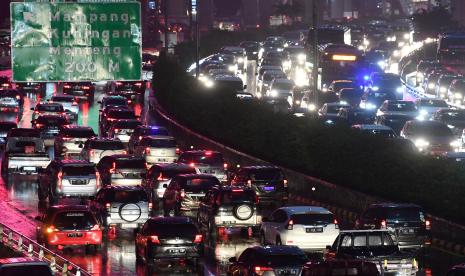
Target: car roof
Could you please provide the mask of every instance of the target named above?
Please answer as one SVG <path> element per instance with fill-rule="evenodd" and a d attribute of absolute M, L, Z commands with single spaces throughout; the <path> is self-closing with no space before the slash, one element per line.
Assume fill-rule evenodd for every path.
<path fill-rule="evenodd" d="M 327 209 L 322 207 L 316 206 L 285 206 L 278 209 L 285 211 L 288 214 L 309 213 L 318 214 L 333 214 Z"/>
<path fill-rule="evenodd" d="M 294 84 L 294 82 L 293 81 L 286 78 L 277 78 L 279 79 L 275 79 L 274 78 L 273 83 L 287 83 Z"/>
<path fill-rule="evenodd" d="M 189 169 L 194 170 L 196 169 L 192 167 L 187 164 L 179 163 L 162 163 L 158 164 L 155 164 L 151 167 L 157 167 L 163 170 L 178 170 Z"/>
<path fill-rule="evenodd" d="M 341 229 L 340 234 L 349 233 L 375 233 L 379 232 L 384 233 L 390 233 L 388 229 L 366 229 L 362 230 L 342 230 Z"/>
<path fill-rule="evenodd" d="M 113 154 L 115 155 L 110 155 L 113 159 L 130 160 L 144 160 L 145 162 L 145 158 L 141 156 L 134 155 L 128 154 Z"/>
<path fill-rule="evenodd" d="M 215 80 L 220 81 L 238 81 L 242 82 L 242 79 L 240 77 L 227 75 L 217 75 L 215 78 Z"/>
<path fill-rule="evenodd" d="M 143 136 L 142 140 L 143 139 L 158 140 L 169 140 L 176 139 L 172 136 L 160 135 L 146 135 L 148 136 Z"/>
<path fill-rule="evenodd" d="M 415 204 L 409 203 L 374 203 L 376 204 L 372 204 L 368 207 L 371 209 L 372 208 L 411 208 L 409 207 L 417 208 L 421 208 L 420 206 Z"/>
<path fill-rule="evenodd" d="M 354 125 L 351 127 L 363 130 L 392 130 L 392 128 L 388 126 L 384 125 L 370 124 L 357 124 L 359 125 Z"/>
<path fill-rule="evenodd" d="M 414 126 L 416 125 L 420 125 L 427 126 L 434 128 L 435 127 L 444 126 L 445 124 L 445 123 L 438 121 L 420 120 L 411 120 L 407 122 L 407 123 Z"/>
<path fill-rule="evenodd" d="M 257 252 L 263 255 L 284 255 L 289 254 L 296 255 L 297 252 L 300 256 L 300 254 L 304 254 L 303 251 L 296 246 L 284 246 L 271 245 L 267 246 L 254 246 L 250 248 L 254 249 Z"/>
<path fill-rule="evenodd" d="M 104 137 L 100 137 L 96 136 L 98 137 L 92 137 L 87 140 L 90 141 L 94 141 L 111 142 L 121 142 L 120 139 L 116 138 Z"/>
<path fill-rule="evenodd" d="M 211 154 L 220 154 L 222 153 L 218 151 L 208 150 L 188 150 L 190 151 L 185 151 L 181 154 L 206 154 L 207 152 L 211 152 Z"/>
<path fill-rule="evenodd" d="M 41 102 L 37 104 L 36 107 L 39 106 L 62 106 L 62 104 L 60 103 L 44 102 Z"/>

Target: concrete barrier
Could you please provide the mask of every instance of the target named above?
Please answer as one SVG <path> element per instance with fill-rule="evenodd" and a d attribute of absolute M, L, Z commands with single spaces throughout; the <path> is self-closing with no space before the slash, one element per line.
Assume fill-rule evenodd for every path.
<path fill-rule="evenodd" d="M 327 208 L 337 215 L 340 220 L 344 220 L 348 223 L 353 223 L 361 212 L 368 206 L 373 203 L 390 202 L 387 200 L 369 195 L 356 191 L 313 177 L 282 167 L 289 182 L 289 187 L 291 194 L 291 200 L 299 204 L 312 205 L 318 205 Z M 193 131 L 178 122 L 169 115 L 161 106 L 156 103 L 155 99 L 150 98 L 150 108 L 154 113 L 158 122 L 167 127 L 172 134 L 179 139 L 183 148 L 188 148 L 193 145 L 196 148 L 221 151 L 230 164 L 239 164 L 243 166 L 250 165 L 267 164 L 271 163 L 224 145 Z M 430 214 L 427 215 L 432 219 L 433 245 L 437 247 L 455 254 L 465 255 L 465 226 L 454 223 Z M 446 241 L 451 243 L 448 247 Z"/>

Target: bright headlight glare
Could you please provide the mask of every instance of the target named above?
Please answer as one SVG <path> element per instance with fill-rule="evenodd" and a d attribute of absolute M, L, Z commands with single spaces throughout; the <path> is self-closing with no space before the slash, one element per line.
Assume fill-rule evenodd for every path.
<path fill-rule="evenodd" d="M 362 45 L 360 45 L 356 48 L 361 51 L 364 50 L 364 46 Z"/>
<path fill-rule="evenodd" d="M 398 47 L 401 48 L 405 46 L 405 42 L 402 41 L 398 43 Z"/>
<path fill-rule="evenodd" d="M 277 97 L 278 93 L 276 90 L 271 90 L 270 92 L 270 96 L 273 97 Z"/>
<path fill-rule="evenodd" d="M 297 58 L 299 59 L 297 60 L 303 61 L 301 60 L 306 60 L 306 55 L 304 54 L 298 54 Z"/>
<path fill-rule="evenodd" d="M 410 39 L 410 34 L 409 33 L 405 33 L 403 36 L 404 39 Z"/>
<path fill-rule="evenodd" d="M 458 99 L 462 98 L 462 94 L 460 93 L 456 93 L 455 92 L 454 97 Z"/>
<path fill-rule="evenodd" d="M 420 110 L 420 115 L 426 115 L 429 113 L 425 110 L 424 109 Z"/>
<path fill-rule="evenodd" d="M 205 86 L 209 88 L 213 87 L 214 85 L 213 81 L 209 80 L 206 80 L 205 82 Z"/>
<path fill-rule="evenodd" d="M 376 105 L 375 105 L 372 103 L 365 103 L 365 108 L 368 109 L 376 109 Z"/>
<path fill-rule="evenodd" d="M 452 125 L 448 125 L 447 124 L 448 128 L 453 129 L 455 127 Z"/>
<path fill-rule="evenodd" d="M 395 92 L 402 93 L 404 89 L 402 88 L 404 87 L 399 87 L 395 90 L 397 91 Z"/>
<path fill-rule="evenodd" d="M 244 58 L 240 57 L 238 59 L 238 63 L 243 63 L 244 62 Z"/>
<path fill-rule="evenodd" d="M 393 53 L 394 56 L 396 57 L 400 56 L 400 52 L 397 50 L 396 49 Z"/>
<path fill-rule="evenodd" d="M 428 89 L 434 89 L 435 88 L 435 84 L 433 83 L 429 83 L 428 85 Z"/>
<path fill-rule="evenodd" d="M 308 110 L 311 111 L 315 111 L 316 109 L 316 105 L 312 103 L 308 104 Z"/>
<path fill-rule="evenodd" d="M 415 140 L 415 143 L 416 147 L 421 148 L 423 148 L 429 146 L 429 142 L 422 138 L 419 138 Z"/>
<path fill-rule="evenodd" d="M 440 87 L 440 89 L 439 89 L 441 93 L 445 93 L 447 91 L 446 87 Z"/>
<path fill-rule="evenodd" d="M 374 91 L 378 91 L 379 89 L 379 87 L 377 86 L 373 86 L 372 89 Z"/>
<path fill-rule="evenodd" d="M 228 68 L 228 70 L 233 72 L 236 71 L 236 67 L 234 65 L 230 65 Z"/>
<path fill-rule="evenodd" d="M 416 76 L 419 78 L 423 78 L 423 76 L 424 76 L 422 72 L 417 72 Z"/>
<path fill-rule="evenodd" d="M 460 140 L 456 140 L 452 142 L 451 141 L 450 146 L 451 146 L 455 148 L 459 148 L 461 146 L 461 142 Z"/>

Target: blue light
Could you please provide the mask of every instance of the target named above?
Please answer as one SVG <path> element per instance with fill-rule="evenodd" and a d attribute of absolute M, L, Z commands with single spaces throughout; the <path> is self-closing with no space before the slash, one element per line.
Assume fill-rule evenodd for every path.
<path fill-rule="evenodd" d="M 151 129 L 158 130 L 160 128 L 156 126 L 151 126 Z"/>
<path fill-rule="evenodd" d="M 370 77 L 367 75 L 365 75 L 364 78 L 365 81 L 368 81 Z"/>

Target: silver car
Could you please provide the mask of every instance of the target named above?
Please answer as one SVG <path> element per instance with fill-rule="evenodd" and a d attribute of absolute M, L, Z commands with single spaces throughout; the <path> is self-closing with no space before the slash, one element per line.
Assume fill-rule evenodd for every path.
<path fill-rule="evenodd" d="M 143 156 L 146 162 L 149 166 L 158 163 L 174 163 L 177 161 L 179 154 L 179 149 L 174 138 L 170 136 L 144 136 L 135 148 L 133 153 L 136 155 Z"/>
<path fill-rule="evenodd" d="M 200 173 L 204 174 L 208 174 L 212 175 L 216 177 L 221 181 L 227 181 L 227 172 L 228 164 L 224 161 L 222 153 L 214 151 L 204 150 L 193 150 L 191 151 L 186 151 L 181 154 L 178 160 L 178 163 L 186 164 L 190 166 L 198 169 Z"/>
<path fill-rule="evenodd" d="M 80 159 L 86 160 L 97 164 L 103 157 L 112 155 L 117 154 L 126 154 L 127 152 L 125 149 L 124 145 L 121 141 L 117 139 L 94 137 L 95 138 L 88 139 L 85 143 L 80 155 Z"/>
<path fill-rule="evenodd" d="M 91 138 L 96 136 L 96 135 L 91 127 L 79 126 L 68 125 L 60 129 L 59 134 L 55 137 L 54 150 L 55 157 L 80 155 L 86 141 Z"/>
<path fill-rule="evenodd" d="M 116 138 L 123 142 L 125 145 L 129 142 L 131 134 L 133 133 L 135 128 L 142 125 L 142 124 L 139 120 L 135 119 L 120 119 L 113 122 L 108 132 L 108 136 L 112 138 Z"/>
<path fill-rule="evenodd" d="M 106 156 L 101 159 L 97 165 L 99 171 L 104 185 L 125 186 L 132 186 L 141 185 L 143 177 L 146 175 L 147 170 L 147 166 L 144 158 L 139 156 L 130 155 L 124 154 L 115 154 L 117 155 Z"/>

